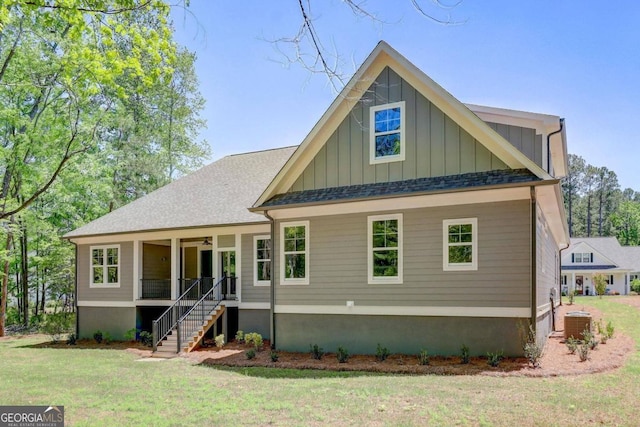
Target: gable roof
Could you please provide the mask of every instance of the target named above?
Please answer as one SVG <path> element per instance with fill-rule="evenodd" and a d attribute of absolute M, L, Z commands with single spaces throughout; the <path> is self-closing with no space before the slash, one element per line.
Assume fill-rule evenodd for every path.
<path fill-rule="evenodd" d="M 65 239 L 86 236 L 209 226 L 268 222 L 263 215 L 251 213 L 247 209 L 256 199 L 294 151 L 295 146 L 277 149 L 227 156 L 196 171 L 79 228 L 65 235 Z"/>
<path fill-rule="evenodd" d="M 543 180 L 552 180 L 551 176 L 486 124 L 483 120 L 385 42 L 381 40 L 364 62 L 284 166 L 254 204 L 253 208 L 258 207 L 277 194 L 286 192 L 304 169 L 312 160 L 353 107 L 384 68 L 388 66 L 443 112 L 468 132 L 478 141 L 512 169 L 527 169 Z"/>
<path fill-rule="evenodd" d="M 585 245 L 594 251 L 599 253 L 604 258 L 611 261 L 617 268 L 634 271 L 640 271 L 640 247 L 636 246 L 621 246 L 616 237 L 594 237 L 590 238 L 571 238 L 571 245 L 566 253 L 571 253 Z M 566 270 L 570 266 L 564 265 L 561 267 Z"/>

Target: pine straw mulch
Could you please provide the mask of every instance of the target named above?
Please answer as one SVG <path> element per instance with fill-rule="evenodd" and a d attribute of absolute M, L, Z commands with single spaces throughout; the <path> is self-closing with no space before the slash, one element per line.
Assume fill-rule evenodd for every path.
<path fill-rule="evenodd" d="M 590 354 L 590 358 L 582 363 L 577 354 L 569 354 L 563 338 L 563 324 L 564 314 L 569 311 L 590 311 L 595 323 L 602 318 L 602 313 L 595 308 L 582 305 L 564 305 L 556 308 L 556 332 L 547 340 L 539 367 L 535 368 L 530 367 L 525 358 L 506 358 L 496 367 L 489 367 L 486 357 L 472 357 L 469 364 L 462 364 L 459 357 L 430 356 L 429 365 L 420 365 L 417 355 L 406 355 L 394 354 L 384 361 L 378 361 L 375 356 L 361 355 L 354 355 L 349 358 L 347 363 L 338 363 L 335 353 L 326 354 L 321 360 L 314 360 L 309 353 L 278 352 L 278 362 L 271 362 L 269 343 L 265 341 L 263 349 L 257 352 L 254 359 L 248 360 L 245 353 L 247 346 L 233 342 L 225 345 L 224 349 L 202 348 L 182 356 L 195 363 L 235 367 L 263 367 L 344 371 L 362 371 L 389 374 L 428 375 L 476 375 L 542 377 L 577 375 L 609 371 L 621 367 L 630 353 L 634 350 L 634 340 L 618 332 L 605 344 L 599 344 Z M 640 310 L 640 298 L 636 305 Z"/>

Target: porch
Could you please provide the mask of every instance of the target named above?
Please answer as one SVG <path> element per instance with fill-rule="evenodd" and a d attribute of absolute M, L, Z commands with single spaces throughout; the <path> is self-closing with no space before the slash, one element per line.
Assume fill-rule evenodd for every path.
<path fill-rule="evenodd" d="M 150 302 L 155 301 L 175 301 L 196 283 L 197 285 L 191 292 L 197 297 L 206 294 L 216 282 L 216 277 L 224 277 L 220 284 L 221 297 L 226 300 L 239 300 L 238 280 L 236 274 L 236 260 L 235 235 L 224 236 L 205 236 L 194 238 L 140 241 L 134 248 L 134 282 L 135 300 Z"/>

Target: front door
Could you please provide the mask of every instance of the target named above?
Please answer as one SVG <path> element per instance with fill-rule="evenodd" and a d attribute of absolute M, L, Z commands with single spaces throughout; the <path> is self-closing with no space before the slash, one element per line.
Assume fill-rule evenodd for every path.
<path fill-rule="evenodd" d="M 575 277 L 575 294 L 578 295 L 583 295 L 583 276 L 579 275 Z"/>
<path fill-rule="evenodd" d="M 226 278 L 222 284 L 222 294 L 225 299 L 236 299 L 236 254 L 234 250 L 228 251 L 220 251 L 220 272 L 221 276 Z"/>

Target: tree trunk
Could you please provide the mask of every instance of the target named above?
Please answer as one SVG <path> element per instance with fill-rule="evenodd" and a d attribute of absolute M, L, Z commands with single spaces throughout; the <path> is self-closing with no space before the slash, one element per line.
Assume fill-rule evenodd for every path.
<path fill-rule="evenodd" d="M 0 337 L 5 336 L 5 330 L 6 312 L 8 297 L 8 280 L 10 263 L 9 260 L 8 255 L 11 250 L 13 236 L 11 231 L 7 231 L 7 235 L 5 248 L 7 253 L 3 268 L 2 285 L 2 289 L 0 297 Z"/>
<path fill-rule="evenodd" d="M 589 195 L 587 199 L 587 237 L 591 237 L 591 195 Z"/>
<path fill-rule="evenodd" d="M 29 293 L 28 270 L 28 245 L 27 228 L 23 221 L 21 221 L 21 233 L 20 237 L 21 249 L 21 276 L 22 294 L 23 322 L 24 326 L 28 326 L 29 322 Z"/>

